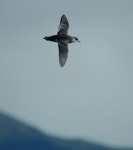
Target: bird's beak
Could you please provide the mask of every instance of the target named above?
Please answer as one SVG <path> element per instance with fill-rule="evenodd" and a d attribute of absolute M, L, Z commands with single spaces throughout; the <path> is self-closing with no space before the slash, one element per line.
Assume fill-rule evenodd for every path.
<path fill-rule="evenodd" d="M 80 41 L 78 40 L 78 42 L 82 42 Z"/>

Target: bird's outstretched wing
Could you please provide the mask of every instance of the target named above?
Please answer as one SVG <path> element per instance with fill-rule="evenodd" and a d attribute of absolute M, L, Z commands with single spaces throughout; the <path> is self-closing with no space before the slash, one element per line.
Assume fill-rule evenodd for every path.
<path fill-rule="evenodd" d="M 59 50 L 59 63 L 62 68 L 65 64 L 68 56 L 68 44 L 64 43 L 60 41 L 58 44 Z"/>
<path fill-rule="evenodd" d="M 67 34 L 68 33 L 69 25 L 67 18 L 65 15 L 62 15 L 58 29 L 58 31 L 59 29 L 58 34 Z"/>

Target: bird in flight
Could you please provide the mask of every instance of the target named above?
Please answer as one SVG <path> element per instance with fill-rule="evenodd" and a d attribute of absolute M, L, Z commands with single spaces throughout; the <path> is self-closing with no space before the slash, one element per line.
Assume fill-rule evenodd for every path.
<path fill-rule="evenodd" d="M 42 39 L 44 39 L 48 41 L 56 42 L 58 43 L 59 53 L 59 63 L 62 68 L 65 64 L 68 56 L 68 43 L 73 43 L 77 41 L 78 42 L 80 42 L 77 37 L 68 35 L 69 23 L 66 16 L 64 15 L 62 15 L 58 29 L 58 31 L 57 35 L 50 36 L 46 36 Z"/>

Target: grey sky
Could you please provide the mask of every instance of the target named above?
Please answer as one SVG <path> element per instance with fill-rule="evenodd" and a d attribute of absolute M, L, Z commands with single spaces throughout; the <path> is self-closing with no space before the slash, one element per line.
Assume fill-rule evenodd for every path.
<path fill-rule="evenodd" d="M 79 0 L 68 1 L 56 0 L 58 1 L 48 0 L 0 0 L 0 55 L 0 109 L 10 113 L 45 132 L 66 137 L 80 137 L 88 140 L 92 140 L 112 145 L 133 146 L 133 58 L 133 1 L 129 0 Z M 56 34 L 60 19 L 63 13 L 67 16 L 70 26 L 69 33 L 78 37 L 81 42 L 69 45 L 69 53 L 68 60 L 64 68 L 60 68 L 58 60 L 58 49 L 57 44 L 50 42 L 43 41 L 43 36 Z"/>

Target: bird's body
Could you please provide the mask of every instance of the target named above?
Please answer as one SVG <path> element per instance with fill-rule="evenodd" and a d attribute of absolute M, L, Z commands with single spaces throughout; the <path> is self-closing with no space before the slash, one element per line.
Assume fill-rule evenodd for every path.
<path fill-rule="evenodd" d="M 76 42 L 75 38 L 74 38 L 71 36 L 63 34 L 64 35 L 55 35 L 48 37 L 46 35 L 45 39 L 49 41 L 56 42 L 60 42 L 61 41 L 67 44 L 69 43 L 73 43 Z"/>
<path fill-rule="evenodd" d="M 59 51 L 59 62 L 61 67 L 63 67 L 65 64 L 67 59 L 68 53 L 68 43 L 73 43 L 77 41 L 80 42 L 78 39 L 78 38 L 68 35 L 68 31 L 69 25 L 68 21 L 65 15 L 64 14 L 61 18 L 59 28 L 58 28 L 59 30 L 57 34 L 58 35 L 48 36 L 44 37 L 45 40 L 49 41 L 56 42 L 58 43 Z"/>

